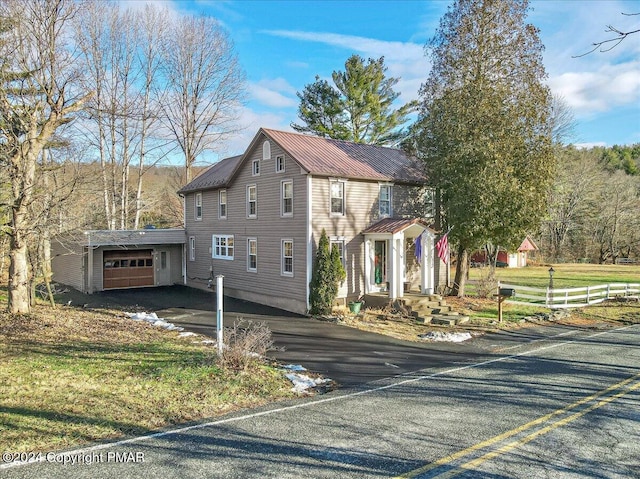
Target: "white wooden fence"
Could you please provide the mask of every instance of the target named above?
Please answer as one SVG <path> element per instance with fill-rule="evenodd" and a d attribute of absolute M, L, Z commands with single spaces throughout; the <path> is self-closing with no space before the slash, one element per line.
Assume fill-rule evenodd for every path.
<path fill-rule="evenodd" d="M 576 288 L 553 289 L 549 288 L 537 288 L 519 285 L 501 283 L 498 288 L 507 288 L 515 290 L 515 296 L 506 299 L 506 303 L 545 307 L 552 309 L 556 309 L 582 307 L 603 302 L 610 299 L 625 298 L 640 298 L 640 283 L 614 283 Z"/>

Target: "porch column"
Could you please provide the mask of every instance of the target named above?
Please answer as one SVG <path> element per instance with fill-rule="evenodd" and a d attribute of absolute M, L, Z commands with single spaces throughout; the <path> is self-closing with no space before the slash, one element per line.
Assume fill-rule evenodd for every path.
<path fill-rule="evenodd" d="M 371 243 L 371 240 L 365 238 L 364 247 L 364 263 L 365 271 L 364 282 L 365 294 L 371 294 L 371 280 L 372 276 L 371 266 L 373 262 Z"/>
<path fill-rule="evenodd" d="M 433 237 L 425 232 L 423 235 L 422 255 L 421 262 L 421 290 L 422 294 L 433 294 L 434 290 L 434 252 Z"/>
<path fill-rule="evenodd" d="M 389 282 L 389 298 L 392 300 L 403 297 L 403 265 L 404 261 L 403 234 L 393 234 L 390 241 L 389 268 L 390 270 L 387 275 Z"/>

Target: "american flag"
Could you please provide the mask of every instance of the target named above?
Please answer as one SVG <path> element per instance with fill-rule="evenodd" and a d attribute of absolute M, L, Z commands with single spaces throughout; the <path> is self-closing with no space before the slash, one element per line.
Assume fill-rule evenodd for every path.
<path fill-rule="evenodd" d="M 447 240 L 448 233 L 440 238 L 436 244 L 437 253 L 439 258 L 446 264 L 448 263 L 449 253 L 448 238 Z"/>

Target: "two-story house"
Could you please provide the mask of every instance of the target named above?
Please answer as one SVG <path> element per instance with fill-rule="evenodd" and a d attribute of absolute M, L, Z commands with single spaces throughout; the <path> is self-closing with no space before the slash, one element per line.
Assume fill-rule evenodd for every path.
<path fill-rule="evenodd" d="M 212 166 L 179 191 L 185 202 L 185 224 L 187 239 L 186 284 L 202 288 L 210 286 L 215 276 L 223 275 L 226 295 L 301 313 L 308 312 L 309 287 L 317 243 L 323 229 L 341 253 L 347 276 L 338 295 L 345 300 L 376 292 L 388 292 L 390 299 L 401 297 L 409 288 L 431 294 L 436 287 L 440 260 L 434 253 L 434 232 L 429 228 L 430 194 L 424 186 L 425 178 L 421 166 L 400 150 L 335 140 L 263 128 L 259 130 L 244 154 L 222 160 Z"/>

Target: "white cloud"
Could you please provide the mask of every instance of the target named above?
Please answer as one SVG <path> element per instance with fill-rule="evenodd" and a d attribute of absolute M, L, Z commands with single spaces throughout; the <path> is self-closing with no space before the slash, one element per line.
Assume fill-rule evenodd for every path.
<path fill-rule="evenodd" d="M 607 146 L 606 142 L 591 142 L 589 143 L 578 143 L 574 145 L 577 149 L 589 149 L 595 147 L 605 147 Z"/>
<path fill-rule="evenodd" d="M 262 33 L 294 40 L 314 42 L 343 48 L 350 51 L 356 51 L 366 58 L 377 58 L 384 56 L 388 76 L 401 78 L 395 90 L 401 93 L 400 101 L 406 102 L 417 98 L 420 85 L 427 77 L 430 69 L 429 61 L 425 58 L 423 45 L 411 42 L 391 41 L 386 41 L 358 36 L 321 32 L 313 32 L 282 30 L 267 30 Z M 341 65 L 336 65 L 336 69 L 340 69 Z"/>
<path fill-rule="evenodd" d="M 273 111 L 267 112 L 261 112 L 248 108 L 244 108 L 240 113 L 241 130 L 236 135 L 225 142 L 226 152 L 225 156 L 231 156 L 243 153 L 260 127 L 289 131 L 293 131 L 289 125 L 289 116 L 284 112 L 277 112 Z"/>
<path fill-rule="evenodd" d="M 594 71 L 571 72 L 563 73 L 549 79 L 549 85 L 554 93 L 561 94 L 578 117 L 588 117 L 597 113 L 607 111 L 619 106 L 637 103 L 640 101 L 640 62 L 636 61 L 617 65 L 606 65 Z"/>
<path fill-rule="evenodd" d="M 270 107 L 279 108 L 296 107 L 297 101 L 295 94 L 296 90 L 283 78 L 277 78 L 275 79 L 264 79 L 257 82 L 253 82 L 248 85 L 249 92 L 253 99 L 264 105 Z"/>

